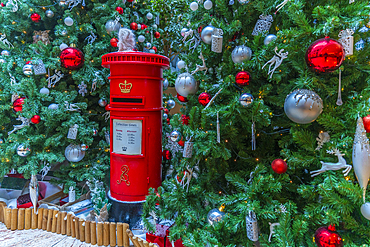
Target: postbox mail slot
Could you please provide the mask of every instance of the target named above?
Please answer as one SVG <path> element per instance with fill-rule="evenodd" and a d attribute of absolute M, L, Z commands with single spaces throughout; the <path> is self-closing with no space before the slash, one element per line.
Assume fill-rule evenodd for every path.
<path fill-rule="evenodd" d="M 141 98 L 112 98 L 112 102 L 115 103 L 130 103 L 143 104 L 143 99 Z"/>

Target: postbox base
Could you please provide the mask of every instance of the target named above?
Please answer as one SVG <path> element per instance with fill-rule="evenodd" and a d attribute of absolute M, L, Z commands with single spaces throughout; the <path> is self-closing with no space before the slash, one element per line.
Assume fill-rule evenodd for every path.
<path fill-rule="evenodd" d="M 112 205 L 109 211 L 109 221 L 112 222 L 119 222 L 126 223 L 130 225 L 130 228 L 135 227 L 135 226 L 140 224 L 141 220 L 143 205 L 145 201 L 126 202 L 128 201 L 120 201 L 112 197 L 109 190 L 108 195 L 108 197 L 109 201 Z"/>

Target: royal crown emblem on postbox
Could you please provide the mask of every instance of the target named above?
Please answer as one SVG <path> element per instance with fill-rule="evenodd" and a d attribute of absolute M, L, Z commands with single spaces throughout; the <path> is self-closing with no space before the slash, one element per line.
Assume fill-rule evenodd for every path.
<path fill-rule="evenodd" d="M 126 79 L 124 83 L 120 83 L 119 86 L 122 94 L 123 93 L 130 93 L 130 92 L 132 88 L 132 83 L 127 83 Z"/>

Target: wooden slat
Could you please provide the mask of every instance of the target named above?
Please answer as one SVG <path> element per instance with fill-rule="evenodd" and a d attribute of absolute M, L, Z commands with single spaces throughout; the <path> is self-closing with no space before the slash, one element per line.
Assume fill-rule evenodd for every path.
<path fill-rule="evenodd" d="M 123 223 L 117 223 L 117 245 L 118 247 L 122 247 L 123 245 Z"/>
<path fill-rule="evenodd" d="M 53 215 L 53 211 L 54 210 L 50 209 L 49 208 L 48 213 L 47 228 L 45 229 L 49 232 L 51 232 L 52 228 Z"/>
<path fill-rule="evenodd" d="M 85 224 L 85 243 L 89 243 L 87 244 L 91 243 L 91 231 L 90 226 L 91 228 L 91 223 L 90 221 L 86 221 Z"/>
<path fill-rule="evenodd" d="M 45 209 L 43 210 L 42 225 L 42 230 L 47 230 L 47 226 L 48 216 L 49 209 Z"/>
<path fill-rule="evenodd" d="M 127 232 L 128 229 L 129 231 L 129 225 L 127 223 L 123 223 L 123 246 L 125 247 L 129 247 L 130 245 L 130 241 L 129 236 Z"/>
<path fill-rule="evenodd" d="M 112 222 L 110 224 L 109 234 L 110 232 L 110 246 L 116 246 L 116 223 Z"/>
<path fill-rule="evenodd" d="M 32 210 L 34 210 L 30 208 L 26 208 L 25 211 L 25 230 L 27 230 L 31 229 L 32 217 Z"/>
<path fill-rule="evenodd" d="M 103 244 L 104 246 L 108 246 L 110 243 L 109 239 L 110 241 L 109 226 L 109 222 L 105 222 L 103 228 Z"/>
<path fill-rule="evenodd" d="M 102 222 L 98 222 L 97 227 L 97 242 L 98 246 L 102 246 L 103 244 L 103 224 Z"/>
<path fill-rule="evenodd" d="M 35 210 L 33 207 L 31 211 L 32 211 L 31 215 L 32 213 L 31 225 L 31 229 L 37 229 L 38 223 L 38 216 L 35 212 Z"/>
<path fill-rule="evenodd" d="M 7 229 L 11 229 L 11 209 L 7 207 L 5 209 L 5 222 Z"/>
<path fill-rule="evenodd" d="M 90 227 L 91 235 L 90 233 L 91 237 L 91 243 L 92 245 L 96 245 L 97 243 L 97 235 L 96 222 L 94 221 L 92 222 L 91 223 Z"/>
<path fill-rule="evenodd" d="M 24 208 L 20 208 L 18 211 L 18 225 L 17 229 L 20 230 L 24 230 L 25 222 L 25 210 Z"/>
<path fill-rule="evenodd" d="M 72 231 L 71 224 L 72 218 L 71 220 L 72 214 L 70 213 L 67 214 L 66 230 L 66 234 L 67 236 L 71 236 L 72 235 Z"/>
<path fill-rule="evenodd" d="M 85 240 L 85 221 L 83 219 L 79 219 L 79 238 L 80 236 L 79 240 L 82 242 L 86 241 Z"/>
<path fill-rule="evenodd" d="M 42 229 L 42 224 L 43 214 L 44 208 L 39 208 L 37 212 L 38 212 L 37 217 L 38 215 L 38 222 L 37 227 L 38 229 Z"/>
<path fill-rule="evenodd" d="M 57 210 L 53 210 L 52 223 L 52 232 L 55 233 L 57 229 L 57 220 L 56 215 L 57 215 L 59 211 Z"/>
<path fill-rule="evenodd" d="M 65 219 L 67 215 L 67 212 L 62 212 L 61 215 L 61 233 L 62 235 L 66 235 L 66 224 L 67 220 Z"/>
<path fill-rule="evenodd" d="M 11 212 L 11 229 L 12 231 L 17 229 L 18 223 L 18 209 L 16 208 L 14 209 L 12 209 Z"/>

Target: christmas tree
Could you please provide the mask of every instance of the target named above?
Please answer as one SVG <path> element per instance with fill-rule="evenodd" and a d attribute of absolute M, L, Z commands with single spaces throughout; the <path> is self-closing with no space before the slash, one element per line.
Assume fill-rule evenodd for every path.
<path fill-rule="evenodd" d="M 168 168 L 167 178 L 157 192 L 153 190 L 144 207 L 144 221 L 153 229 L 148 217 L 174 220 L 175 224 L 171 229 L 171 240 L 182 239 L 185 246 L 341 246 L 363 246 L 370 243 L 369 222 L 370 216 L 366 199 L 366 188 L 369 177 L 368 142 L 365 130 L 369 130 L 369 118 L 357 118 L 367 116 L 370 106 L 368 84 L 370 80 L 368 35 L 369 9 L 368 2 L 355 0 L 325 1 L 281 1 L 208 0 L 204 1 L 187 1 L 189 8 L 179 18 L 183 28 L 176 41 L 183 45 L 178 64 L 179 73 L 168 75 L 169 82 L 175 85 L 178 94 L 175 102 L 183 106 L 181 114 L 170 113 L 175 103 L 171 98 L 166 101 L 169 120 L 169 126 L 164 120 L 164 160 Z"/>
<path fill-rule="evenodd" d="M 13 169 L 28 178 L 41 172 L 47 173 L 50 169 L 54 170 L 54 176 L 58 178 L 58 184 L 63 184 L 66 193 L 73 186 L 79 194 L 84 193 L 81 189 L 87 180 L 91 188 L 98 191 L 93 199 L 99 209 L 107 202 L 104 193 L 104 189 L 100 181 L 104 181 L 109 171 L 109 114 L 104 108 L 109 102 L 109 70 L 101 67 L 101 56 L 107 53 L 117 51 L 117 34 L 121 27 L 131 28 L 140 42 L 136 45 L 138 50 L 155 53 L 160 46 L 160 30 L 157 26 L 158 20 L 156 12 L 152 11 L 147 1 L 83 1 L 79 0 L 53 1 L 17 1 L 9 0 L 0 7 L 1 37 L 0 77 L 1 123 L 1 177 L 7 174 Z"/>

